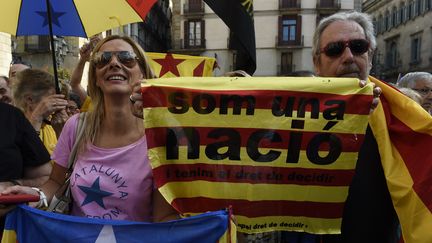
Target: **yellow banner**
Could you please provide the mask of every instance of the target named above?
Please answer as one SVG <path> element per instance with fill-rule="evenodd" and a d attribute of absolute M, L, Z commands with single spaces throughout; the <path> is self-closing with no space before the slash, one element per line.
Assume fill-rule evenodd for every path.
<path fill-rule="evenodd" d="M 319 234 L 339 234 L 343 209 L 356 164 L 359 149 L 362 144 L 367 125 L 370 106 L 372 99 L 372 89 L 370 85 L 360 89 L 357 79 L 290 78 L 227 78 L 180 78 L 148 80 L 142 87 L 144 103 L 144 119 L 150 159 L 156 184 L 164 197 L 180 212 L 186 214 L 195 214 L 231 206 L 238 221 L 238 231 L 249 233 L 267 232 L 277 230 L 298 231 Z"/>

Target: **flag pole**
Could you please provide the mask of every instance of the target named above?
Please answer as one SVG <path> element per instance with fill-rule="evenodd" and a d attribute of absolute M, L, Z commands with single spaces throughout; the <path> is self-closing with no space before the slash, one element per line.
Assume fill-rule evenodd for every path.
<path fill-rule="evenodd" d="M 55 54 L 54 41 L 52 24 L 51 11 L 49 0 L 46 0 L 47 12 L 48 21 L 49 31 L 50 40 L 51 48 L 52 60 L 54 73 L 55 89 L 57 94 L 60 94 L 60 90 L 58 78 L 57 64 Z"/>

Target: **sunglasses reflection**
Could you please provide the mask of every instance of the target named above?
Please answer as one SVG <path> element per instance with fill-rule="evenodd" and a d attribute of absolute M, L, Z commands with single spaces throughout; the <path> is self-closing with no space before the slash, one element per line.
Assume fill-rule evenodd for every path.
<path fill-rule="evenodd" d="M 130 68 L 134 67 L 137 63 L 138 58 L 137 57 L 135 53 L 130 51 L 106 51 L 104 52 L 99 52 L 95 54 L 94 58 L 94 62 L 97 68 L 102 68 L 112 61 L 111 60 L 115 55 L 119 62 L 129 68 Z"/>

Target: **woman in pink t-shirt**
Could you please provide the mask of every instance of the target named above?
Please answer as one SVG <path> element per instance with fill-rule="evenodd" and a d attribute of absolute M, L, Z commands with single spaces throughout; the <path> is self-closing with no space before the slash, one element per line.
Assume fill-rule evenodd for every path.
<path fill-rule="evenodd" d="M 130 37 L 109 36 L 98 43 L 94 50 L 90 61 L 89 70 L 88 90 L 92 101 L 92 109 L 88 111 L 83 136 L 78 140 L 79 148 L 77 158 L 71 178 L 71 189 L 73 201 L 71 214 L 85 217 L 94 218 L 158 222 L 176 218 L 178 213 L 170 206 L 153 185 L 153 178 L 147 155 L 147 147 L 142 119 L 135 117 L 131 111 L 131 104 L 129 99 L 134 85 L 144 79 L 155 78 L 149 66 L 143 50 Z M 15 186 L 8 189 L 7 193 L 18 193 L 45 194 L 49 200 L 64 182 L 67 170 L 68 158 L 75 141 L 78 115 L 74 115 L 65 125 L 52 157 L 55 162 L 50 178 L 40 189 L 42 192 L 26 187 Z"/>

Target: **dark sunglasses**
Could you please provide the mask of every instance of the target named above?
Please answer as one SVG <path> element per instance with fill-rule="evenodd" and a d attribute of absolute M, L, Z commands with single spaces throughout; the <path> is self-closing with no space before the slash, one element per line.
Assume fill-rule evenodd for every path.
<path fill-rule="evenodd" d="M 130 51 L 116 51 L 114 52 L 108 51 L 104 52 L 97 52 L 95 55 L 93 60 L 97 68 L 102 68 L 108 64 L 111 60 L 113 56 L 114 55 L 115 55 L 120 63 L 129 68 L 130 68 L 134 67 L 137 63 L 138 58 L 137 57 L 135 53 Z"/>
<path fill-rule="evenodd" d="M 326 56 L 331 57 L 337 57 L 341 55 L 344 51 L 347 46 L 350 49 L 352 54 L 357 56 L 366 53 L 369 49 L 369 43 L 367 40 L 363 39 L 355 39 L 351 40 L 345 41 L 332 42 L 328 44 L 323 48 L 320 51 L 320 53 L 324 53 Z"/>

